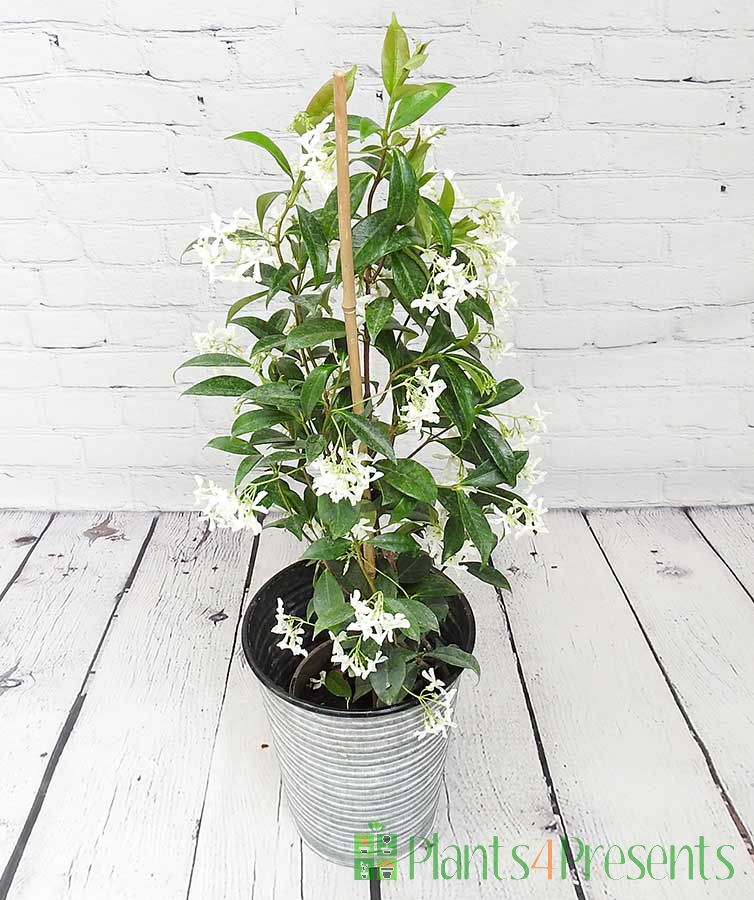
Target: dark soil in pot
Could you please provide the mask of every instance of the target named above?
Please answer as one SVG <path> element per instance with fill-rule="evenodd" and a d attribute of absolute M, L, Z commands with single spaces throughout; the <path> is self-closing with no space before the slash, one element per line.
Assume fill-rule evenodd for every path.
<path fill-rule="evenodd" d="M 303 641 L 310 653 L 304 659 L 276 646 L 281 637 L 270 632 L 276 621 L 277 598 L 282 598 L 287 613 L 305 618 L 307 606 L 312 597 L 315 566 L 304 562 L 299 562 L 280 571 L 258 590 L 250 602 L 242 623 L 242 643 L 246 658 L 255 674 L 265 686 L 296 704 L 325 713 L 352 716 L 377 715 L 417 702 L 410 697 L 394 707 L 374 709 L 368 696 L 346 706 L 345 700 L 333 696 L 324 688 L 314 689 L 309 681 L 330 667 L 330 642 L 326 633 L 319 635 L 313 647 L 312 628 L 307 628 Z M 441 625 L 441 635 L 444 643 L 456 645 L 472 653 L 475 641 L 475 625 L 471 608 L 463 595 L 449 599 L 449 613 Z M 462 671 L 438 662 L 435 666 L 437 674 L 450 686 Z"/>

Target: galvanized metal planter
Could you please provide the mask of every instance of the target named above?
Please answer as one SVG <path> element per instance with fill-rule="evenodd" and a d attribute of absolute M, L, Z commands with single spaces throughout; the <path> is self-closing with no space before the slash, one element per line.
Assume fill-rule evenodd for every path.
<path fill-rule="evenodd" d="M 276 637 L 269 632 L 274 623 L 277 598 L 282 596 L 288 613 L 304 616 L 312 591 L 313 568 L 300 562 L 281 571 L 263 586 L 251 600 L 243 621 L 242 642 L 247 660 L 259 680 L 288 801 L 302 839 L 321 856 L 342 865 L 354 865 L 354 835 L 366 831 L 369 821 L 379 820 L 387 833 L 397 836 L 397 856 L 406 855 L 412 837 L 417 841 L 431 832 L 439 798 L 448 740 L 440 734 L 419 739 L 415 734 L 422 726 L 422 711 L 413 699 L 388 709 L 339 711 L 320 707 L 287 692 L 299 659 L 276 648 Z M 475 638 L 474 618 L 465 597 L 454 598 L 442 632 L 445 640 L 472 652 Z"/>

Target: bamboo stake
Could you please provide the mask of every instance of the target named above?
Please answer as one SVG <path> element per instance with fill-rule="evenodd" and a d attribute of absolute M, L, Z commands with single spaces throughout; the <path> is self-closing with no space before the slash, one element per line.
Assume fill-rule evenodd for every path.
<path fill-rule="evenodd" d="M 364 410 L 364 389 L 362 377 L 357 323 L 351 223 L 346 84 L 344 72 L 337 70 L 333 74 L 337 186 L 339 237 L 340 241 L 340 259 L 343 290 L 343 310 L 348 354 L 350 386 L 353 409 L 356 414 L 362 414 Z M 376 570 L 374 547 L 366 543 L 364 547 L 367 577 L 372 581 Z M 365 496 L 370 500 L 371 494 L 368 487 Z"/>

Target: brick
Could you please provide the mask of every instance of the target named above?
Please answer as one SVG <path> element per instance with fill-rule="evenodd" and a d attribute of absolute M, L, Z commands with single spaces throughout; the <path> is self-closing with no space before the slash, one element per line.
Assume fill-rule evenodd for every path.
<path fill-rule="evenodd" d="M 618 349 L 603 353 L 593 351 L 566 355 L 554 354 L 534 359 L 534 387 L 610 387 L 666 385 L 682 385 L 686 376 L 689 356 L 688 349 L 649 348 Z"/>
<path fill-rule="evenodd" d="M 659 225 L 632 224 L 628 225 L 612 225 L 603 223 L 599 225 L 586 225 L 581 229 L 582 247 L 582 260 L 586 262 L 653 262 L 661 260 L 664 250 L 664 233 Z"/>
<path fill-rule="evenodd" d="M 194 428 L 197 423 L 196 401 L 192 397 L 180 397 L 176 389 L 169 391 L 152 391 L 135 393 L 124 398 L 122 402 L 123 420 L 127 426 L 136 429 L 152 430 L 156 428 Z"/>
<path fill-rule="evenodd" d="M 553 89 L 546 82 L 524 81 L 519 83 L 465 83 L 458 86 L 427 114 L 427 122 L 437 124 L 494 125 L 520 125 L 546 121 L 552 116 L 555 101 Z"/>
<path fill-rule="evenodd" d="M 725 468 L 733 468 L 751 466 L 754 459 L 754 429 L 749 429 L 741 435 L 711 436 L 704 440 L 704 463 L 709 466 Z"/>
<path fill-rule="evenodd" d="M 706 467 L 701 473 L 695 470 L 689 471 L 672 471 L 665 474 L 663 481 L 663 499 L 668 504 L 687 506 L 699 504 L 715 504 L 748 501 L 742 494 L 740 473 L 736 471 L 715 470 Z"/>
<path fill-rule="evenodd" d="M 197 268 L 183 267 L 132 270 L 124 267 L 103 267 L 91 265 L 59 268 L 46 267 L 44 277 L 46 303 L 56 306 L 81 306 L 107 304 L 118 307 L 185 307 L 205 302 L 209 292 L 207 280 Z"/>
<path fill-rule="evenodd" d="M 151 510 L 155 509 L 160 510 L 193 509 L 193 491 L 196 487 L 193 472 L 168 469 L 157 474 L 150 474 L 138 472 L 131 474 L 129 480 L 133 498 L 133 508 Z"/>
<path fill-rule="evenodd" d="M 50 71 L 52 59 L 51 54 L 50 40 L 46 34 L 22 31 L 0 33 L 0 78 L 18 76 L 38 75 Z"/>
<path fill-rule="evenodd" d="M 673 36 L 665 38 L 653 37 L 638 37 L 623 34 L 605 38 L 602 43 L 603 57 L 601 71 L 606 75 L 614 77 L 664 81 L 671 80 L 683 80 L 694 75 L 693 59 L 694 55 L 694 44 L 682 36 Z"/>
<path fill-rule="evenodd" d="M 109 264 L 123 264 L 127 265 L 159 262 L 163 255 L 161 236 L 159 229 L 152 227 L 122 225 L 96 226 L 81 226 L 80 232 L 86 254 L 94 261 Z"/>
<path fill-rule="evenodd" d="M 702 171 L 719 174 L 722 180 L 727 176 L 737 174 L 754 174 L 754 135 L 727 133 L 716 135 L 701 135 L 695 139 L 693 149 L 693 157 L 695 165 Z"/>
<path fill-rule="evenodd" d="M 31 328 L 34 344 L 42 348 L 88 348 L 104 344 L 106 334 L 104 317 L 89 311 L 63 311 L 51 309 L 33 310 L 30 314 Z"/>
<path fill-rule="evenodd" d="M 178 354 L 170 353 L 88 351 L 79 351 L 61 356 L 59 360 L 60 374 L 60 384 L 64 386 L 81 387 L 168 387 L 172 385 L 172 374 L 182 360 Z"/>
<path fill-rule="evenodd" d="M 754 37 L 750 36 L 743 37 L 711 36 L 709 39 L 697 45 L 693 73 L 695 78 L 702 81 L 737 80 L 747 80 L 754 77 Z"/>
<path fill-rule="evenodd" d="M 33 3 L 8 6 L 3 9 L 3 20 L 7 22 L 42 22 L 47 20 L 65 22 L 78 22 L 90 24 L 101 24 L 104 20 L 106 10 L 100 0 L 34 0 Z"/>
<path fill-rule="evenodd" d="M 347 0 L 329 0 L 324 4 L 318 0 L 297 0 L 296 13 L 305 20 L 323 21 L 336 27 L 352 27 L 354 23 L 353 5 Z M 436 0 L 432 5 L 429 16 L 433 25 L 442 26 L 464 25 L 468 17 L 468 2 L 455 0 Z M 375 26 L 381 29 L 386 27 L 395 8 L 395 4 L 390 0 L 371 0 L 370 4 L 364 4 L 359 10 L 358 23 L 360 27 Z M 400 21 L 405 28 L 423 28 L 427 26 L 428 11 L 419 4 L 405 4 L 400 11 Z"/>
<path fill-rule="evenodd" d="M 86 479 L 72 479 L 66 474 L 57 474 L 55 481 L 56 506 L 65 509 L 84 509 L 101 508 L 106 504 L 108 511 L 132 507 L 130 487 L 123 475 L 106 472 L 87 471 Z"/>
<path fill-rule="evenodd" d="M 577 437 L 573 436 L 552 438 L 549 450 L 563 468 L 589 472 L 603 470 L 618 472 L 625 469 L 644 470 L 651 461 L 661 457 L 668 467 L 690 466 L 701 463 L 702 451 L 701 439 L 694 437 L 654 437 L 650 438 L 633 436 L 629 441 L 623 435 L 612 437 Z"/>
<path fill-rule="evenodd" d="M 105 215 L 109 221 L 157 222 L 186 219 L 193 220 L 209 218 L 209 212 L 205 198 L 199 188 L 150 176 L 125 178 L 112 177 L 99 179 L 95 182 L 57 183 L 48 187 L 51 210 L 61 216 L 69 216 L 69 221 L 86 222 L 100 222 Z"/>
<path fill-rule="evenodd" d="M 198 35 L 184 35 L 174 38 L 160 38 L 149 42 L 147 48 L 150 75 L 159 79 L 173 81 L 223 81 L 230 76 L 230 56 L 227 42 L 210 35 L 196 34 Z"/>
<path fill-rule="evenodd" d="M 132 347 L 136 346 L 141 348 L 158 347 L 180 349 L 193 348 L 191 323 L 185 315 L 167 310 L 139 309 L 111 310 L 107 315 L 108 343 L 114 346 Z"/>
<path fill-rule="evenodd" d="M 583 497 L 588 506 L 598 506 L 617 507 L 659 505 L 663 500 L 663 480 L 661 474 L 647 471 L 629 472 L 621 470 L 617 472 L 581 472 L 579 479 L 579 495 Z"/>
<path fill-rule="evenodd" d="M 42 292 L 40 274 L 38 270 L 30 268 L 0 266 L 0 284 L 2 284 L 2 292 L 0 296 L 0 305 L 26 306 L 36 302 L 40 299 Z"/>
<path fill-rule="evenodd" d="M 14 431 L 20 428 L 31 428 L 45 424 L 43 413 L 42 403 L 39 397 L 22 391 L 8 392 L 0 394 L 0 430 L 7 431 Z M 0 481 L 0 491 L 2 483 Z"/>
<path fill-rule="evenodd" d="M 681 85 L 674 87 L 653 85 L 637 86 L 615 85 L 563 85 L 559 112 L 564 121 L 575 125 L 588 124 L 690 126 L 712 126 L 724 124 L 729 117 L 727 92 L 694 85 Z"/>
<path fill-rule="evenodd" d="M 176 166 L 181 173 L 194 175 L 200 173 L 235 174 L 253 171 L 259 172 L 261 168 L 261 155 L 252 145 L 237 141 L 224 141 L 218 136 L 209 136 L 181 133 L 173 137 L 173 153 Z"/>
<path fill-rule="evenodd" d="M 55 508 L 55 484 L 53 476 L 46 474 L 36 469 L 15 469 L 11 471 L 0 472 L 0 504 L 4 508 L 51 509 Z"/>
<path fill-rule="evenodd" d="M 158 440 L 148 440 L 143 433 L 129 433 L 122 429 L 117 435 L 91 435 L 83 437 L 83 445 L 85 457 L 88 464 L 95 467 L 118 467 L 199 466 L 202 460 L 201 443 L 193 436 L 179 436 L 171 434 L 160 434 Z"/>
<path fill-rule="evenodd" d="M 89 389 L 59 389 L 45 396 L 44 404 L 47 420 L 53 428 L 81 430 L 91 430 L 110 429 L 121 424 L 121 414 L 112 391 Z"/>
<path fill-rule="evenodd" d="M 455 131 L 447 136 L 437 147 L 436 157 L 442 169 L 450 169 L 463 175 L 470 174 L 490 173 L 494 174 L 519 168 L 516 164 L 516 150 L 513 138 L 494 129 L 480 129 L 475 132 L 472 142 L 468 133 Z"/>
<path fill-rule="evenodd" d="M 677 265 L 710 265 L 718 268 L 723 265 L 741 260 L 750 260 L 754 255 L 754 223 L 727 223 L 717 223 L 712 230 L 705 224 L 685 224 L 675 223 L 667 226 L 671 260 Z"/>
<path fill-rule="evenodd" d="M 133 35 L 108 34 L 101 29 L 96 31 L 77 30 L 64 32 L 58 36 L 59 44 L 65 60 L 65 66 L 67 70 L 88 72 L 89 71 L 115 72 L 129 74 L 144 74 L 147 70 L 144 51 L 141 41 Z"/>
<path fill-rule="evenodd" d="M 598 314 L 594 326 L 594 342 L 597 347 L 608 348 L 617 348 L 659 342 L 670 338 L 677 318 L 676 314 L 660 311 L 647 311 L 636 309 L 628 311 L 615 310 Z"/>
<path fill-rule="evenodd" d="M 684 0 L 684 2 L 675 2 L 668 4 L 665 20 L 668 27 L 672 30 L 722 30 L 751 27 L 751 12 L 747 5 L 739 0 L 715 0 L 714 4 L 706 0 Z"/>
<path fill-rule="evenodd" d="M 685 171 L 698 168 L 693 162 L 693 157 L 699 143 L 715 139 L 706 135 L 696 136 L 692 142 L 685 132 L 664 132 L 647 130 L 618 132 L 612 135 L 612 148 L 608 157 L 609 167 L 612 171 L 622 171 L 655 175 L 677 175 Z"/>
<path fill-rule="evenodd" d="M 658 24 L 657 5 L 654 0 L 639 0 L 635 3 L 628 4 L 619 0 L 573 0 L 573 2 L 563 3 L 545 2 L 534 6 L 533 19 L 535 23 L 560 28 L 596 28 L 600 29 L 621 27 L 636 28 Z"/>
<path fill-rule="evenodd" d="M 753 333 L 754 310 L 751 305 L 723 307 L 703 307 L 690 310 L 684 314 L 675 333 L 677 338 L 684 340 L 705 342 L 715 340 L 732 340 L 751 337 Z"/>
<path fill-rule="evenodd" d="M 519 243 L 511 252 L 515 259 L 525 265 L 560 263 L 564 260 L 572 260 L 577 257 L 580 240 L 580 227 L 568 224 L 522 224 L 516 233 Z"/>
<path fill-rule="evenodd" d="M 723 207 L 724 197 L 721 193 L 719 184 L 716 180 L 697 178 L 602 178 L 594 177 L 564 182 L 559 189 L 559 207 L 562 215 L 577 219 L 629 219 L 660 220 L 705 218 L 717 215 Z"/>
<path fill-rule="evenodd" d="M 14 219 L 34 219 L 40 214 L 42 206 L 38 188 L 31 179 L 9 178 L 1 178 L 0 183 L 0 196 L 2 196 L 2 210 L 3 218 L 7 220 Z"/>
<path fill-rule="evenodd" d="M 0 136 L 0 159 L 10 169 L 31 173 L 54 173 L 65 174 L 74 172 L 80 168 L 82 156 L 79 135 L 62 132 L 39 132 L 37 133 L 16 133 Z"/>
<path fill-rule="evenodd" d="M 30 335 L 26 313 L 19 310 L 0 310 L 0 344 L 9 345 L 16 348 L 30 345 Z"/>
<path fill-rule="evenodd" d="M 583 132 L 556 131 L 539 133 L 529 136 L 520 148 L 521 162 L 518 167 L 518 171 L 532 175 L 560 174 L 605 170 L 610 146 L 609 137 L 604 134 L 589 131 Z"/>
<path fill-rule="evenodd" d="M 47 432 L 32 434 L 5 434 L 0 439 L 0 465 L 10 466 L 14 465 L 42 467 L 49 465 L 50 459 L 54 459 L 56 466 L 69 467 L 79 464 L 81 460 L 80 442 L 71 436 Z"/>
<path fill-rule="evenodd" d="M 598 55 L 594 38 L 590 36 L 565 33 L 536 32 L 529 30 L 513 46 L 505 48 L 503 59 L 513 71 L 537 75 L 541 73 L 566 73 L 592 70 Z M 499 18 L 499 7 L 494 12 Z"/>
<path fill-rule="evenodd" d="M 251 19 L 248 3 L 243 0 L 218 0 L 210 5 L 202 0 L 183 0 L 179 6 L 153 2 L 149 0 L 115 0 L 112 10 L 113 20 L 116 25 L 146 30 L 191 31 L 221 28 L 247 28 L 251 25 L 275 25 L 294 12 L 293 0 L 281 0 L 277 3 L 255 5 Z"/>
<path fill-rule="evenodd" d="M 163 132 L 129 131 L 108 131 L 91 132 L 87 138 L 90 164 L 95 171 L 105 174 L 120 173 L 152 173 L 166 171 L 169 166 L 168 135 Z"/>
<path fill-rule="evenodd" d="M 56 222 L 32 222 L 21 225 L 0 224 L 0 256 L 12 261 L 41 263 L 59 261 L 75 260 L 81 256 L 81 247 L 79 239 L 69 228 Z"/>
<path fill-rule="evenodd" d="M 579 348 L 589 343 L 592 329 L 591 322 L 592 317 L 586 314 L 561 313 L 545 312 L 530 314 L 517 312 L 512 319 L 515 332 L 515 347 L 525 349 L 558 349 Z"/>

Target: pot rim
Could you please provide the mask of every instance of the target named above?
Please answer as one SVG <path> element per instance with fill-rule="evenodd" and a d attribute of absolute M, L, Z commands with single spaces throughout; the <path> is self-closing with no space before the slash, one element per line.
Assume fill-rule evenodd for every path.
<path fill-rule="evenodd" d="M 242 620 L 241 639 L 244 655 L 254 674 L 264 687 L 288 702 L 301 708 L 317 714 L 330 716 L 337 718 L 362 719 L 366 720 L 406 711 L 419 706 L 417 699 L 409 696 L 398 704 L 384 708 L 343 710 L 331 709 L 294 696 L 275 683 L 260 667 L 253 656 L 249 635 L 249 626 L 251 617 L 261 595 L 265 593 L 271 584 L 289 570 L 309 566 L 306 560 L 300 560 L 281 569 L 268 579 L 255 593 L 248 604 Z M 473 652 L 476 640 L 476 625 L 473 611 L 464 593 L 458 593 L 451 601 L 455 600 L 465 609 L 470 626 L 469 631 L 469 646 L 467 652 Z M 460 668 L 448 683 L 448 687 L 454 685 L 464 670 Z"/>

